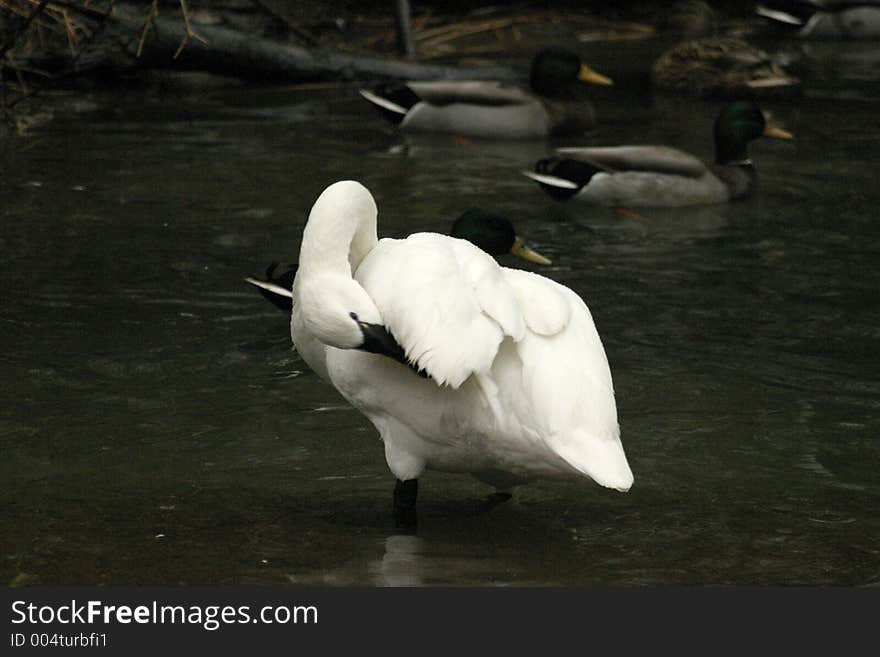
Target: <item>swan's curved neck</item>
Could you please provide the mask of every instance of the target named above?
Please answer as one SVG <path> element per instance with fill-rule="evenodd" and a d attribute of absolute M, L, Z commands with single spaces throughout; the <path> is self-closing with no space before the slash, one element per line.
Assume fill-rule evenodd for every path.
<path fill-rule="evenodd" d="M 293 287 L 292 325 L 300 320 L 307 334 L 323 344 L 341 349 L 366 349 L 367 330 L 383 330 L 381 313 L 366 291 L 353 276 L 360 263 L 377 245 L 376 219 L 377 213 L 375 201 L 367 189 L 355 181 L 340 181 L 327 188 L 314 204 L 304 231 L 300 252 L 299 267 Z"/>
<path fill-rule="evenodd" d="M 367 254 L 377 245 L 377 209 L 371 196 L 357 193 L 345 187 L 333 185 L 321 195 L 313 207 L 304 231 L 300 252 L 299 264 L 300 272 L 304 274 L 326 271 L 353 273 Z"/>

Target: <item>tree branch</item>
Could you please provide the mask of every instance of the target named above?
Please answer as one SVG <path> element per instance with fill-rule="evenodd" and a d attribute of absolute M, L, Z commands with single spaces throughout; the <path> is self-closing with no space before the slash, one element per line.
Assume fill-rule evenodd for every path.
<path fill-rule="evenodd" d="M 50 0 L 41 0 L 32 10 L 25 20 L 24 24 L 8 42 L 0 46 L 0 65 L 1 65 L 9 49 L 14 46 L 18 36 L 25 33 L 32 22 L 42 13 L 49 1 Z"/>

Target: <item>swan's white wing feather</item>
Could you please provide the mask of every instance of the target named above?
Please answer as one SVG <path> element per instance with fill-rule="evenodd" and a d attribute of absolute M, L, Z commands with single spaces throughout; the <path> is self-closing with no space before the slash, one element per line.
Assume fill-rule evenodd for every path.
<path fill-rule="evenodd" d="M 490 415 L 477 420 L 472 401 L 453 406 L 465 415 L 459 418 L 462 425 L 494 434 L 510 449 L 519 440 L 541 443 L 571 467 L 605 486 L 627 491 L 633 477 L 621 445 L 611 373 L 603 347 L 589 311 L 582 299 L 568 288 L 530 272 L 501 268 L 492 258 L 468 242 L 424 232 L 402 240 L 383 240 L 365 259 L 354 275 L 381 311 L 384 324 L 403 347 L 410 359 L 428 372 L 436 382 L 457 389 L 473 374 Z"/>
<path fill-rule="evenodd" d="M 355 275 L 381 312 L 384 324 L 404 349 L 409 359 L 428 372 L 437 383 L 457 388 L 472 374 L 486 371 L 491 367 L 500 344 L 505 335 L 519 341 L 525 335 L 525 326 L 514 291 L 507 282 L 496 262 L 484 252 L 466 241 L 431 233 L 419 233 L 402 240 L 384 239 L 362 262 Z"/>
<path fill-rule="evenodd" d="M 539 335 L 552 335 L 558 333 L 568 324 L 571 314 L 571 308 L 568 298 L 559 286 L 539 275 L 523 270 L 503 268 L 504 276 L 513 289 L 521 312 L 528 329 Z"/>
<path fill-rule="evenodd" d="M 518 298 L 527 301 L 527 322 L 531 330 L 516 346 L 519 363 L 497 363 L 498 389 L 521 390 L 519 401 L 513 398 L 506 406 L 518 416 L 519 422 L 539 435 L 548 447 L 575 469 L 591 477 L 599 484 L 626 491 L 634 480 L 621 443 L 611 372 L 604 349 L 589 310 L 581 298 L 568 288 L 548 279 L 526 272 L 505 270 L 505 275 L 516 289 Z"/>

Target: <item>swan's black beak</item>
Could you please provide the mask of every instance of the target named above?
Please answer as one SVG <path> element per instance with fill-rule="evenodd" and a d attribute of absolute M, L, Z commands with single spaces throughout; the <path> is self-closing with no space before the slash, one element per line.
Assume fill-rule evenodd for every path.
<path fill-rule="evenodd" d="M 391 333 L 382 325 L 360 321 L 356 313 L 352 312 L 350 316 L 358 325 L 365 341 L 358 349 L 368 352 L 386 356 L 405 365 L 424 378 L 429 378 L 429 374 L 408 360 L 404 350 Z"/>

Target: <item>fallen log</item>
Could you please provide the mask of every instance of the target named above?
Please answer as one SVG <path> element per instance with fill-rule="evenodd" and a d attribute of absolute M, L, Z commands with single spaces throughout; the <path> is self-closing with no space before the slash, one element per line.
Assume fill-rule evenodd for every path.
<path fill-rule="evenodd" d="M 449 80 L 478 79 L 521 80 L 525 74 L 506 67 L 480 67 L 466 68 L 428 64 L 345 53 L 323 49 L 311 49 L 279 42 L 217 25 L 194 25 L 191 32 L 179 17 L 157 16 L 146 19 L 142 8 L 117 2 L 112 12 L 105 20 L 104 33 L 115 37 L 125 50 L 117 64 L 126 67 L 159 67 L 193 69 L 248 79 L 306 82 L 379 78 L 400 79 L 445 79 Z M 144 38 L 139 38 L 145 31 L 145 20 L 153 21 Z"/>

